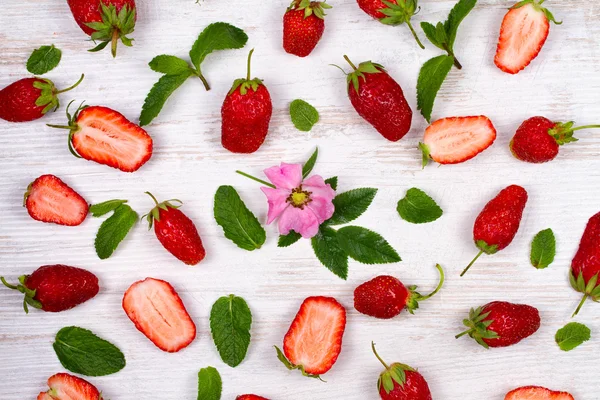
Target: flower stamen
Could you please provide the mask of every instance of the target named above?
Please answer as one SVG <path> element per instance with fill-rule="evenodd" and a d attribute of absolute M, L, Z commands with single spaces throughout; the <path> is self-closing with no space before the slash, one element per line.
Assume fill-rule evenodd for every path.
<path fill-rule="evenodd" d="M 313 201 L 310 196 L 312 192 L 302 190 L 302 186 L 297 187 L 299 188 L 292 189 L 290 195 L 287 197 L 286 201 L 292 205 L 292 206 L 297 208 L 304 209 L 304 206 Z"/>

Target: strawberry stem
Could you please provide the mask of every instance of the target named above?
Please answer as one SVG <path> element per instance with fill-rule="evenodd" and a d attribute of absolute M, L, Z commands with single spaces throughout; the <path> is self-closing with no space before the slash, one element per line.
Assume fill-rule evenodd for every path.
<path fill-rule="evenodd" d="M 420 301 L 426 300 L 437 294 L 444 284 L 445 278 L 444 272 L 440 264 L 436 264 L 436 268 L 439 272 L 440 276 L 440 280 L 437 286 L 434 291 L 433 291 L 429 294 L 425 296 L 420 297 Z"/>
<path fill-rule="evenodd" d="M 357 67 L 353 64 L 347 55 L 342 56 L 344 57 L 344 58 L 350 65 L 354 70 L 355 71 L 357 71 Z"/>
<path fill-rule="evenodd" d="M 254 49 L 251 49 L 248 55 L 247 66 L 247 81 L 250 81 L 251 79 L 251 58 L 254 51 Z"/>
<path fill-rule="evenodd" d="M 372 350 L 375 355 L 377 358 L 383 365 L 386 369 L 389 369 L 389 367 L 382 359 L 378 354 L 375 347 L 375 344 L 372 340 Z"/>
<path fill-rule="evenodd" d="M 111 53 L 114 59 L 116 56 L 117 52 L 117 48 L 118 40 L 120 36 L 120 34 L 119 30 L 115 27 L 111 38 Z"/>
<path fill-rule="evenodd" d="M 586 292 L 583 297 L 575 311 L 572 315 L 572 318 L 576 316 L 579 312 L 589 296 Z"/>
<path fill-rule="evenodd" d="M 146 191 L 145 193 L 149 195 L 155 203 L 156 206 L 160 205 L 159 204 L 159 203 L 155 197 L 156 196 L 153 196 L 150 192 Z"/>
<path fill-rule="evenodd" d="M 253 176 L 238 170 L 236 170 L 236 173 L 255 181 L 267 186 L 271 188 L 276 188 L 276 186 L 270 183 Z"/>
<path fill-rule="evenodd" d="M 481 250 L 469 264 L 463 271 L 460 275 L 461 277 L 465 275 L 465 274 L 476 261 L 483 253 L 483 250 Z"/>
<path fill-rule="evenodd" d="M 421 49 L 425 49 L 424 45 L 422 43 L 419 38 L 410 21 L 408 21 L 406 22 L 410 30 Z"/>
<path fill-rule="evenodd" d="M 55 94 L 58 94 L 66 92 L 71 90 L 78 86 L 82 81 L 84 78 L 84 74 L 82 74 L 78 81 L 76 83 L 69 87 L 65 89 L 58 91 L 55 92 Z"/>
<path fill-rule="evenodd" d="M 571 129 L 572 132 L 585 129 L 593 129 L 600 128 L 600 125 L 585 125 L 587 126 L 582 126 L 574 128 Z"/>
<path fill-rule="evenodd" d="M 472 328 L 467 330 L 463 332 L 462 332 L 455 336 L 455 339 L 458 339 L 463 336 L 472 332 L 473 330 Z"/>
<path fill-rule="evenodd" d="M 18 290 L 18 287 L 14 285 L 10 284 L 6 281 L 4 277 L 0 276 L 0 281 L 8 288 L 14 290 Z"/>

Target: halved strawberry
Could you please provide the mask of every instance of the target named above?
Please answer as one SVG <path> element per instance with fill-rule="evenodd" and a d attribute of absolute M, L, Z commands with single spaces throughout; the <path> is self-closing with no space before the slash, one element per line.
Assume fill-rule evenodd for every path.
<path fill-rule="evenodd" d="M 496 131 L 490 119 L 485 116 L 471 116 L 467 117 L 458 117 L 446 118 L 435 121 L 426 129 L 423 142 L 418 144 L 423 154 L 423 166 L 427 166 L 430 158 L 441 164 L 455 164 L 464 162 L 473 158 L 492 145 L 496 138 Z"/>
<path fill-rule="evenodd" d="M 168 282 L 152 278 L 146 278 L 145 280 L 136 282 L 130 286 L 123 297 L 122 306 L 128 316 L 138 329 L 160 349 L 167 352 L 176 352 L 188 346 L 196 338 L 196 327 L 176 291 Z"/>
<path fill-rule="evenodd" d="M 504 17 L 501 27 L 497 50 L 494 62 L 502 71 L 512 74 L 516 74 L 528 66 L 537 56 L 541 50 L 548 36 L 550 27 L 549 20 L 559 25 L 563 22 L 557 22 L 551 12 L 542 6 L 543 0 L 525 0 L 519 2 L 512 7 Z"/>
<path fill-rule="evenodd" d="M 510 392 L 505 396 L 505 400 L 574 400 L 574 397 L 570 394 L 566 392 L 561 392 L 553 391 L 543 387 L 537 386 L 529 386 L 525 387 L 522 387 L 515 389 Z"/>
<path fill-rule="evenodd" d="M 49 378 L 47 383 L 50 389 L 46 392 L 42 392 L 38 395 L 37 400 L 101 400 L 102 398 L 101 394 L 95 386 L 83 379 L 66 373 L 57 373 Z"/>
<path fill-rule="evenodd" d="M 269 400 L 265 398 L 257 395 L 249 394 L 244 394 L 246 395 L 241 395 L 237 396 L 235 400 Z"/>
<path fill-rule="evenodd" d="M 42 175 L 29 185 L 24 196 L 24 205 L 32 218 L 39 221 L 69 226 L 76 226 L 81 224 L 85 219 L 88 213 L 89 205 L 81 196 L 60 179 L 53 175 Z"/>
<path fill-rule="evenodd" d="M 85 106 L 81 105 L 71 117 L 67 106 L 68 125 L 64 126 L 58 125 L 47 125 L 51 127 L 70 130 L 68 141 L 69 149 L 74 156 L 113 167 L 125 172 L 135 172 L 151 158 L 153 150 L 153 140 L 144 129 L 128 120 L 119 112 L 103 106 Z"/>
<path fill-rule="evenodd" d="M 346 312 L 343 306 L 332 297 L 308 297 L 303 302 L 284 339 L 284 353 L 276 347 L 278 358 L 289 370 L 299 369 L 304 376 L 316 378 L 330 370 L 336 361 L 341 350 L 346 321 Z"/>

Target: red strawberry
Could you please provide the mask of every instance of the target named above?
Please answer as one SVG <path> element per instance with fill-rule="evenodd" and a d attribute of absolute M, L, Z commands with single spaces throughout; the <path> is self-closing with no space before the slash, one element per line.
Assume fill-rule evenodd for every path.
<path fill-rule="evenodd" d="M 81 196 L 59 178 L 53 175 L 42 175 L 29 185 L 24 196 L 24 204 L 30 216 L 36 220 L 48 223 L 55 223 L 60 225 L 75 226 L 80 225 L 85 219 L 88 213 L 89 205 Z"/>
<path fill-rule="evenodd" d="M 549 389 L 543 387 L 537 386 L 527 386 L 515 389 L 506 394 L 504 400 L 575 400 L 573 396 L 566 392 L 561 392 L 553 391 Z"/>
<path fill-rule="evenodd" d="M 149 227 L 152 229 L 153 223 L 156 236 L 165 249 L 180 260 L 189 265 L 196 265 L 204 259 L 206 253 L 197 230 L 193 222 L 182 212 L 177 208 L 181 207 L 170 203 L 174 201 L 182 203 L 180 200 L 174 199 L 159 203 L 151 193 L 146 192 L 154 201 L 156 205 L 146 216 L 149 223 Z"/>
<path fill-rule="evenodd" d="M 572 286 L 575 290 L 584 294 L 582 299 L 573 315 L 574 316 L 578 313 L 589 296 L 596 302 L 600 301 L 600 283 L 599 279 L 600 271 L 600 212 L 589 219 L 580 242 L 579 248 L 572 261 L 570 277 L 570 281 Z"/>
<path fill-rule="evenodd" d="M 358 286 L 354 292 L 354 307 L 359 312 L 376 318 L 385 319 L 389 319 L 399 315 L 405 307 L 409 313 L 414 314 L 414 310 L 419 309 L 419 302 L 428 299 L 437 293 L 442 287 L 444 280 L 444 273 L 439 263 L 436 267 L 440 274 L 440 281 L 436 289 L 431 293 L 424 296 L 416 291 L 417 287 L 416 285 L 405 287 L 400 280 L 392 276 L 379 276 Z"/>
<path fill-rule="evenodd" d="M 357 0 L 359 6 L 363 11 L 383 24 L 395 26 L 405 23 L 407 24 L 417 43 L 423 50 L 425 48 L 416 33 L 410 21 L 411 17 L 419 11 L 418 0 Z"/>
<path fill-rule="evenodd" d="M 51 80 L 39 78 L 24 78 L 9 85 L 0 91 L 0 119 L 12 122 L 25 122 L 35 120 L 41 118 L 49 111 L 58 109 L 59 103 L 58 94 L 66 92 L 76 87 L 83 80 L 84 76 L 83 74 L 77 83 L 63 90 L 57 90 L 54 84 Z"/>
<path fill-rule="evenodd" d="M 432 400 L 430 390 L 426 381 L 422 375 L 414 369 L 407 365 L 399 363 L 394 363 L 390 365 L 386 364 L 376 351 L 374 342 L 372 345 L 372 349 L 376 357 L 384 365 L 385 370 L 380 374 L 377 385 L 380 396 L 382 400 Z"/>
<path fill-rule="evenodd" d="M 457 335 L 456 339 L 467 334 L 485 348 L 494 347 L 504 347 L 513 345 L 530 336 L 536 332 L 540 326 L 540 318 L 538 310 L 532 306 L 520 304 L 515 304 L 507 302 L 496 301 L 487 304 L 476 309 L 471 309 L 469 315 L 469 319 L 464 319 L 463 324 L 470 329 Z"/>
<path fill-rule="evenodd" d="M 57 373 L 49 378 L 47 382 L 50 389 L 46 392 L 42 392 L 38 395 L 37 400 L 102 400 L 102 396 L 95 386 L 83 379 L 66 373 Z"/>
<path fill-rule="evenodd" d="M 555 122 L 543 117 L 533 117 L 523 122 L 518 129 L 510 144 L 511 151 L 516 158 L 523 161 L 534 163 L 543 163 L 553 160 L 558 154 L 560 145 L 577 141 L 578 139 L 573 136 L 574 132 L 581 129 L 600 128 L 600 125 L 590 125 L 573 128 L 574 122 L 571 121 L 566 123 L 559 122 Z"/>
<path fill-rule="evenodd" d="M 135 172 L 149 160 L 153 151 L 153 140 L 144 129 L 128 120 L 119 112 L 103 106 L 85 106 L 81 105 L 71 117 L 67 106 L 68 126 L 47 124 L 54 128 L 68 129 L 70 133 L 68 139 L 69 149 L 74 156 L 113 167 L 125 172 Z"/>
<path fill-rule="evenodd" d="M 267 135 L 272 112 L 272 104 L 269 91 L 259 78 L 250 79 L 250 62 L 254 50 L 251 50 L 248 57 L 247 72 L 247 78 L 235 80 L 231 89 L 225 99 L 221 109 L 222 119 L 222 146 L 233 153 L 253 153 L 261 146 Z"/>
<path fill-rule="evenodd" d="M 259 396 L 251 394 L 248 394 L 244 395 L 240 395 L 236 397 L 236 400 L 269 400 L 269 399 Z"/>
<path fill-rule="evenodd" d="M 136 282 L 129 287 L 124 295 L 122 303 L 123 309 L 139 331 L 141 332 L 159 348 L 167 352 L 176 352 L 188 346 L 196 337 L 196 327 L 179 296 L 175 290 L 168 282 L 152 278 L 146 278 L 145 280 Z"/>
<path fill-rule="evenodd" d="M 519 2 L 512 7 L 505 16 L 502 23 L 497 50 L 494 62 L 502 71 L 512 74 L 516 74 L 527 67 L 537 56 L 541 50 L 548 36 L 550 27 L 549 20 L 559 25 L 563 22 L 557 22 L 550 11 L 542 7 L 543 0 L 525 0 Z"/>
<path fill-rule="evenodd" d="M 523 212 L 528 199 L 528 195 L 525 189 L 517 185 L 511 185 L 501 191 L 495 198 L 488 202 L 475 221 L 473 231 L 474 241 L 480 251 L 477 255 L 465 269 L 461 274 L 462 277 L 483 253 L 489 254 L 493 254 L 507 247 L 513 240 L 519 228 Z"/>
<path fill-rule="evenodd" d="M 446 118 L 435 121 L 425 130 L 423 142 L 418 145 L 423 154 L 423 166 L 427 166 L 430 158 L 441 164 L 457 164 L 470 160 L 485 150 L 493 144 L 496 138 L 496 130 L 489 118 L 485 116 L 472 116 L 468 117 L 458 117 Z"/>
<path fill-rule="evenodd" d="M 290 370 L 299 369 L 304 376 L 320 379 L 320 375 L 330 370 L 336 361 L 341 351 L 342 341 L 346 323 L 346 312 L 343 306 L 332 297 L 309 297 L 304 300 L 284 339 L 284 352 L 275 346 L 279 360 Z"/>
<path fill-rule="evenodd" d="M 324 2 L 319 2 L 308 0 L 293 0 L 291 4 L 284 15 L 283 22 L 283 46 L 286 52 L 301 57 L 305 57 L 309 55 L 317 45 L 323 34 L 325 27 L 324 17 L 325 17 L 324 9 L 329 9 L 332 7 Z"/>
<path fill-rule="evenodd" d="M 352 67 L 354 71 L 347 75 L 347 87 L 348 95 L 353 106 L 360 116 L 372 125 L 382 136 L 391 141 L 397 141 L 404 137 L 410 129 L 412 120 L 412 111 L 404 96 L 402 89 L 399 85 L 385 70 L 383 66 L 370 61 L 359 63 L 358 69 L 347 57 L 343 56 Z"/>
<path fill-rule="evenodd" d="M 91 36 L 92 41 L 100 41 L 99 45 L 89 51 L 95 52 L 102 50 L 110 43 L 113 57 L 117 56 L 116 55 L 117 46 L 119 38 L 125 46 L 132 46 L 132 40 L 126 36 L 134 31 L 136 19 L 136 8 L 134 0 L 68 0 L 69 6 L 76 22 L 85 33 Z"/>
<path fill-rule="evenodd" d="M 83 269 L 59 264 L 42 266 L 29 275 L 19 277 L 19 284 L 13 285 L 7 283 L 4 277 L 0 277 L 3 284 L 10 289 L 17 290 L 25 295 L 23 304 L 25 312 L 28 313 L 28 305 L 49 312 L 60 312 L 70 309 L 95 297 L 99 290 L 98 279 L 95 275 L 88 271 Z"/>

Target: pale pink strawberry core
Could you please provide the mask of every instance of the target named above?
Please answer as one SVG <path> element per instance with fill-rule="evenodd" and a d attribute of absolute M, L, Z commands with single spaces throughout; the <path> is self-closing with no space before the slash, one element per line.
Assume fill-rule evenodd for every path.
<path fill-rule="evenodd" d="M 301 164 L 291 164 L 281 163 L 281 165 L 268 168 L 264 172 L 268 178 L 277 188 L 261 187 L 262 190 L 267 197 L 269 207 L 267 225 L 279 217 L 278 228 L 281 235 L 287 235 L 292 230 L 298 233 L 305 238 L 311 238 L 317 234 L 321 224 L 332 216 L 335 208 L 332 201 L 335 196 L 335 192 L 330 185 L 325 183 L 322 177 L 318 175 L 314 175 L 303 181 Z"/>

